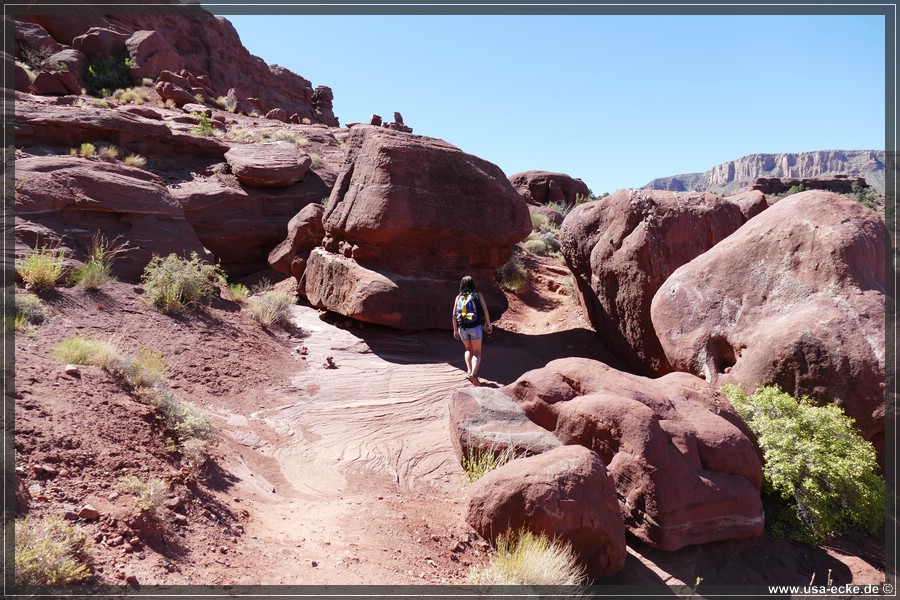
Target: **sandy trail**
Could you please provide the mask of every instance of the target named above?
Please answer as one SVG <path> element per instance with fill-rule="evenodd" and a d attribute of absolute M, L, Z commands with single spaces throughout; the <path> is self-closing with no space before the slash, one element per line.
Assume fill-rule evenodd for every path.
<path fill-rule="evenodd" d="M 260 408 L 246 415 L 217 411 L 228 423 L 228 436 L 238 447 L 224 467 L 238 482 L 229 492 L 252 513 L 254 535 L 246 553 L 258 552 L 261 564 L 231 582 L 252 584 L 387 583 L 436 583 L 429 561 L 450 560 L 449 551 L 467 534 L 462 512 L 466 481 L 450 441 L 446 409 L 449 397 L 457 387 L 468 384 L 461 369 L 451 363 L 462 363 L 462 346 L 447 332 L 398 333 L 371 329 L 349 331 L 321 321 L 317 310 L 296 305 L 292 321 L 304 334 L 306 368 L 299 366 L 288 387 L 271 389 L 257 402 Z M 409 568 L 410 553 L 423 555 L 411 561 L 422 569 Z M 334 367 L 326 367 L 329 356 Z"/>

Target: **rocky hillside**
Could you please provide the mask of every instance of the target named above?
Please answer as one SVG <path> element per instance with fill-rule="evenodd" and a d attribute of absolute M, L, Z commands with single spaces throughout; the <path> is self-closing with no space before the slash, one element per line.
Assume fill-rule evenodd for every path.
<path fill-rule="evenodd" d="M 874 150 L 845 151 L 839 150 L 797 153 L 767 154 L 754 154 L 720 164 L 703 173 L 692 173 L 654 179 L 642 188 L 649 189 L 675 191 L 708 191 L 718 193 L 730 193 L 752 185 L 760 178 L 784 177 L 789 178 L 811 179 L 837 175 L 862 176 L 869 185 L 883 194 L 885 187 L 885 152 Z"/>

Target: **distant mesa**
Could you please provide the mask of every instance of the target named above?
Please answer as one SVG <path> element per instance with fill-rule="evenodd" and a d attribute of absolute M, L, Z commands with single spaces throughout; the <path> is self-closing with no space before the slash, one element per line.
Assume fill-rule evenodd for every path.
<path fill-rule="evenodd" d="M 823 189 L 840 193 L 849 190 L 852 181 L 863 178 L 867 184 L 881 193 L 885 193 L 885 152 L 874 150 L 847 151 L 831 150 L 798 153 L 754 154 L 720 164 L 703 173 L 684 174 L 654 179 L 642 188 L 673 191 L 707 191 L 726 194 L 759 185 L 758 189 L 771 194 L 780 193 L 781 185 L 773 183 L 775 179 L 780 179 L 790 188 L 786 181 L 794 180 L 805 185 L 806 189 Z M 827 183 L 814 183 L 818 179 Z M 761 178 L 766 182 L 758 182 Z"/>

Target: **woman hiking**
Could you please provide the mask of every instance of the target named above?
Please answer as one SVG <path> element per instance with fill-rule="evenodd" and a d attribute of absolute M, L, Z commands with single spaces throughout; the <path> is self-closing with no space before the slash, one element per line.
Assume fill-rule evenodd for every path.
<path fill-rule="evenodd" d="M 483 331 L 492 332 L 492 325 L 487 306 L 481 294 L 475 291 L 475 283 L 472 277 L 467 275 L 461 279 L 459 293 L 454 301 L 452 317 L 452 325 L 454 338 L 462 341 L 465 348 L 465 362 L 467 369 L 466 378 L 476 386 L 480 385 L 477 373 L 481 364 L 482 344 Z"/>

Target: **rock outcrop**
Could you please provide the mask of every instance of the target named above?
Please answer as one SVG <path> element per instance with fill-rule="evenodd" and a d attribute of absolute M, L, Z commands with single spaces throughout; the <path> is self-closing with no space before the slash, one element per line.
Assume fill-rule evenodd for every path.
<path fill-rule="evenodd" d="M 143 78 L 157 79 L 164 70 L 187 76 L 187 84 L 170 82 L 163 93 L 187 103 L 198 93 L 211 101 L 230 92 L 243 100 L 254 98 L 256 108 L 261 115 L 275 108 L 328 126 L 338 126 L 338 120 L 333 113 L 333 93 L 325 86 L 314 87 L 307 79 L 276 65 L 268 65 L 258 57 L 251 55 L 241 43 L 238 33 L 227 19 L 215 16 L 200 7 L 173 4 L 164 14 L 102 14 L 88 9 L 71 16 L 32 14 L 16 20 L 17 56 L 24 58 L 39 53 L 75 50 L 84 57 L 84 67 L 102 61 L 132 61 L 135 66 L 127 72 L 133 83 L 140 84 Z M 84 82 L 83 70 L 72 71 L 81 86 Z"/>
<path fill-rule="evenodd" d="M 546 367 L 528 372 L 510 385 L 487 393 L 506 394 L 522 407 L 530 420 L 551 432 L 566 446 L 582 445 L 598 454 L 615 484 L 621 512 L 627 530 L 647 544 L 663 550 L 675 550 L 691 544 L 759 536 L 765 527 L 760 494 L 762 479 L 761 461 L 743 423 L 725 398 L 701 379 L 686 373 L 673 373 L 655 380 L 624 373 L 590 359 L 570 358 L 551 361 Z"/>
<path fill-rule="evenodd" d="M 590 188 L 580 179 L 574 178 L 566 174 L 535 170 L 512 174 L 509 179 L 514 188 L 531 204 L 547 205 L 553 203 L 561 206 L 565 205 L 574 206 L 579 197 L 586 199 L 590 196 Z"/>
<path fill-rule="evenodd" d="M 325 232 L 322 220 L 324 213 L 324 207 L 318 203 L 313 203 L 308 205 L 295 215 L 288 224 L 288 236 L 268 256 L 269 265 L 275 270 L 284 274 L 295 277 L 299 283 L 305 271 L 310 252 L 322 242 Z"/>
<path fill-rule="evenodd" d="M 492 540 L 509 531 L 527 530 L 570 543 L 590 576 L 600 577 L 616 573 L 624 567 L 626 554 L 625 531 L 617 503 L 615 486 L 598 454 L 579 446 L 563 446 L 536 456 L 514 460 L 482 477 L 472 485 L 466 520 L 482 537 Z"/>
<path fill-rule="evenodd" d="M 251 187 L 287 187 L 302 180 L 312 163 L 311 157 L 292 143 L 284 142 L 272 142 L 270 143 L 248 144 L 234 147 L 228 150 L 224 156 L 230 167 L 232 172 L 242 184 Z"/>
<path fill-rule="evenodd" d="M 884 194 L 885 188 L 885 152 L 872 150 L 844 151 L 833 150 L 811 152 L 774 154 L 754 154 L 720 164 L 703 173 L 687 174 L 655 179 L 643 188 L 676 191 L 708 191 L 718 193 L 729 193 L 752 185 L 760 178 L 776 178 L 817 179 L 837 175 L 845 175 L 851 177 L 862 177 L 872 186 Z"/>
<path fill-rule="evenodd" d="M 606 346 L 619 358 L 643 375 L 660 375 L 673 370 L 658 340 L 650 319 L 650 303 L 661 284 L 679 267 L 706 251 L 738 229 L 748 217 L 762 210 L 766 203 L 761 194 L 735 201 L 712 194 L 688 193 L 624 189 L 600 200 L 583 204 L 573 209 L 565 219 L 559 235 L 563 254 L 575 277 L 588 318 Z"/>
<path fill-rule="evenodd" d="M 808 395 L 820 401 L 838 403 L 855 421 L 862 434 L 880 448 L 884 437 L 885 347 L 885 254 L 887 231 L 880 215 L 841 195 L 817 190 L 791 195 L 752 220 L 726 240 L 676 270 L 660 288 L 652 302 L 651 317 L 667 359 L 674 368 L 702 376 L 717 388 L 727 383 L 739 384 L 750 393 L 758 385 L 776 384 L 793 395 Z"/>
<path fill-rule="evenodd" d="M 128 243 L 128 250 L 112 264 L 114 275 L 129 280 L 137 281 L 153 254 L 165 256 L 172 252 L 185 257 L 196 251 L 205 260 L 213 259 L 185 218 L 181 205 L 171 196 L 160 178 L 144 170 L 123 164 L 71 156 L 28 157 L 16 161 L 16 183 L 15 198 L 17 251 L 30 247 L 60 244 L 74 260 L 84 260 L 89 254 L 93 236 L 100 231 L 107 240 Z"/>
<path fill-rule="evenodd" d="M 450 328 L 450 305 L 463 275 L 473 275 L 494 319 L 507 308 L 505 297 L 494 282 L 494 271 L 510 258 L 513 245 L 525 237 L 531 229 L 527 207 L 497 166 L 471 155 L 443 141 L 368 125 L 357 125 L 349 131 L 345 163 L 336 181 L 323 220 L 326 234 L 322 246 L 311 252 L 302 284 L 310 303 L 355 319 L 403 329 Z"/>

